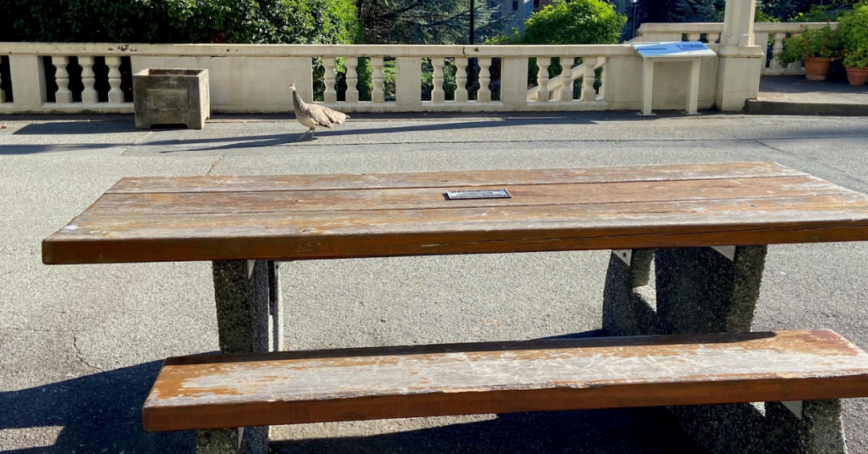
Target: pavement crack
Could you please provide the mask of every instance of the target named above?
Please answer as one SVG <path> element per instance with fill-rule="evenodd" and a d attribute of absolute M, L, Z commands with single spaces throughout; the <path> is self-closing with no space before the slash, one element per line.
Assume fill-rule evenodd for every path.
<path fill-rule="evenodd" d="M 124 156 L 128 150 L 134 146 L 138 145 L 140 143 L 150 136 L 153 132 L 154 131 L 147 131 L 146 134 L 145 134 L 126 147 L 124 149 L 121 153 L 121 156 Z"/>
<path fill-rule="evenodd" d="M 75 351 L 76 356 L 81 363 L 90 368 L 98 371 L 102 371 L 103 369 L 97 366 L 90 364 L 84 357 L 78 345 L 78 333 L 73 332 L 73 347 Z"/>
<path fill-rule="evenodd" d="M 213 170 L 216 166 L 224 157 L 225 156 L 219 156 L 212 162 L 210 167 L 206 173 L 206 175 L 210 175 Z"/>

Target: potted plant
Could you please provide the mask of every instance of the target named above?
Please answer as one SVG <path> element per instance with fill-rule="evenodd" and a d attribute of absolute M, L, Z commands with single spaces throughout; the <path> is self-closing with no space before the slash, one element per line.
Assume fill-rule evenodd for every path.
<path fill-rule="evenodd" d="M 864 48 L 851 52 L 850 51 L 842 62 L 846 68 L 848 78 L 850 85 L 857 86 L 865 85 L 868 78 L 868 48 Z"/>
<path fill-rule="evenodd" d="M 839 46 L 835 31 L 827 24 L 823 27 L 806 29 L 802 26 L 799 33 L 783 40 L 784 49 L 779 56 L 779 60 L 784 67 L 801 59 L 804 63 L 807 80 L 818 81 L 825 80 L 832 62 L 839 53 Z"/>
<path fill-rule="evenodd" d="M 845 57 L 843 63 L 847 70 L 848 78 L 851 85 L 864 85 L 868 76 L 868 1 L 863 1 L 842 15 L 839 20 L 838 35 Z"/>

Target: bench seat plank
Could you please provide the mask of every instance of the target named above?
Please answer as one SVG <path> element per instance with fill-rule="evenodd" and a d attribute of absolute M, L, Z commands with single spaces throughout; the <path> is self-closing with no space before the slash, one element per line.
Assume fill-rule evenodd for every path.
<path fill-rule="evenodd" d="M 245 355 L 192 356 L 167 359 L 143 408 L 144 428 L 149 431 L 162 431 L 427 416 L 743 402 L 830 399 L 868 396 L 868 354 L 835 333 L 827 330 L 597 338 L 291 352 Z"/>
<path fill-rule="evenodd" d="M 49 264 L 258 259 L 283 260 L 475 253 L 497 253 L 571 250 L 778 244 L 785 243 L 868 240 L 868 196 L 772 163 L 719 164 L 552 170 L 518 170 L 369 175 L 146 178 L 123 179 L 82 214 L 43 242 L 43 262 Z M 445 200 L 446 189 L 508 189 L 512 199 Z"/>

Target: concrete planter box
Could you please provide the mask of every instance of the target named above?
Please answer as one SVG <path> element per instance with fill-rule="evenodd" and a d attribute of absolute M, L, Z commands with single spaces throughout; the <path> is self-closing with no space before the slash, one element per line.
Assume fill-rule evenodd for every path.
<path fill-rule="evenodd" d="M 133 84 L 136 128 L 145 129 L 157 124 L 183 124 L 192 129 L 202 129 L 210 115 L 210 97 L 208 69 L 154 69 L 148 68 L 133 74 Z"/>

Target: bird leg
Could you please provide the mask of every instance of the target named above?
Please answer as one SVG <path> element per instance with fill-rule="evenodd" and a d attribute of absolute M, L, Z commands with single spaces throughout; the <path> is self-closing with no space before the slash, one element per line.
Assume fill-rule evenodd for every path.
<path fill-rule="evenodd" d="M 310 128 L 311 138 L 310 136 L 310 141 L 314 140 L 315 128 Z"/>

